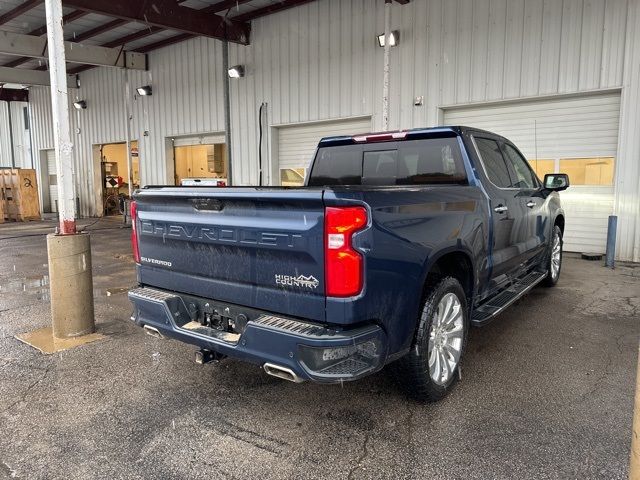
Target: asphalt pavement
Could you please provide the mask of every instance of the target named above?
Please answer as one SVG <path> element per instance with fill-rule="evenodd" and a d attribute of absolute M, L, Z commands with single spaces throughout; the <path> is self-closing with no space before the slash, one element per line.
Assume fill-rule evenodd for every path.
<path fill-rule="evenodd" d="M 376 478 L 467 479 L 588 478 L 621 479 L 627 476 L 638 347 L 640 300 L 640 265 L 620 265 L 614 270 L 567 255 L 559 284 L 554 289 L 536 288 L 487 327 L 472 330 L 462 370 L 462 380 L 449 397 L 437 404 L 419 404 L 406 398 L 386 370 L 360 381 L 338 385 L 293 384 L 268 376 L 257 366 L 230 360 L 202 366 L 193 363 L 194 347 L 149 336 L 130 322 L 131 307 L 123 290 L 136 284 L 128 231 L 115 220 L 103 220 L 90 226 L 93 252 L 94 287 L 97 327 L 106 339 L 47 356 L 18 341 L 14 335 L 50 325 L 45 236 L 52 223 L 0 224 L 0 478 L 68 479 L 73 478 L 212 478 L 259 479 Z"/>

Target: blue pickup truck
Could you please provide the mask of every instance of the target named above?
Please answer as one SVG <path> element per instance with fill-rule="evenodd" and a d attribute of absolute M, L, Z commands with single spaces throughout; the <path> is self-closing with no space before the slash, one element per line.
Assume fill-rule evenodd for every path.
<path fill-rule="evenodd" d="M 565 218 L 557 192 L 570 184 L 565 174 L 549 174 L 540 182 L 521 153 L 510 141 L 493 133 L 465 127 L 432 128 L 321 139 L 303 188 L 237 187 L 229 188 L 150 186 L 137 191 L 132 202 L 132 241 L 139 286 L 128 293 L 134 306 L 133 321 L 153 336 L 173 338 L 199 347 L 195 359 L 200 364 L 230 356 L 260 365 L 268 374 L 292 381 L 339 382 L 358 379 L 391 364 L 409 395 L 426 402 L 441 399 L 456 381 L 470 326 L 483 326 L 538 283 L 553 287 L 560 275 Z"/>

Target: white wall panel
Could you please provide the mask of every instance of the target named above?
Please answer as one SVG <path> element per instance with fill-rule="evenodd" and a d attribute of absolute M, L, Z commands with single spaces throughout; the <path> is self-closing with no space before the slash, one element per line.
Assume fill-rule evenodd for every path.
<path fill-rule="evenodd" d="M 614 205 L 614 188 L 610 186 L 603 187 L 599 186 L 573 186 L 560 194 L 567 221 L 565 230 L 564 245 L 564 251 L 605 253 L 608 222 L 608 216 L 613 213 Z"/>
<path fill-rule="evenodd" d="M 618 154 L 621 161 L 616 172 L 616 186 L 615 211 L 619 217 L 618 224 L 617 253 L 619 257 L 640 262 L 640 132 L 640 55 L 640 1 L 632 0 L 629 6 L 626 34 L 625 49 L 625 57 Z"/>
<path fill-rule="evenodd" d="M 558 96 L 542 100 L 503 102 L 478 106 L 454 108 L 446 110 L 444 116 L 444 124 L 473 126 L 495 132 L 512 140 L 529 160 L 536 158 L 549 159 L 576 157 L 617 157 L 617 152 L 620 110 L 620 92 L 576 96 Z"/>
<path fill-rule="evenodd" d="M 28 132 L 26 129 L 23 110 L 29 103 L 24 102 L 11 102 L 10 107 L 8 102 L 0 101 L 0 167 L 31 168 L 30 146 Z M 10 139 L 10 124 L 13 135 Z M 9 111 L 11 114 L 11 124 L 9 121 Z M 13 146 L 13 156 L 12 153 L 12 144 Z"/>
<path fill-rule="evenodd" d="M 563 2 L 556 0 L 545 0 L 543 5 L 542 24 L 542 32 L 540 48 L 540 68 L 538 73 L 539 79 L 539 94 L 543 95 L 558 92 L 559 86 L 562 27 Z"/>
<path fill-rule="evenodd" d="M 32 168 L 29 134 L 25 121 L 24 108 L 28 107 L 28 102 L 11 102 L 11 112 L 13 136 L 13 142 L 15 157 L 15 164 L 17 168 Z"/>
<path fill-rule="evenodd" d="M 11 144 L 9 122 L 9 112 L 7 102 L 0 101 L 0 167 L 12 167 Z"/>
<path fill-rule="evenodd" d="M 630 42 L 639 28 L 632 15 L 639 0 L 415 0 L 406 5 L 392 4 L 392 28 L 401 31 L 401 44 L 391 51 L 391 96 L 390 123 L 393 128 L 436 125 L 441 121 L 441 106 L 620 87 L 634 75 L 627 72 L 638 65 L 628 59 L 639 48 Z M 382 32 L 384 2 L 377 0 L 321 0 L 252 21 L 252 43 L 248 46 L 230 45 L 230 64 L 244 63 L 248 75 L 231 83 L 234 183 L 245 184 L 257 182 L 258 109 L 262 102 L 268 103 L 267 119 L 270 125 L 371 115 L 374 129 L 381 127 L 382 51 L 375 43 L 375 34 Z M 150 72 L 134 72 L 132 85 L 153 84 L 154 96 L 134 100 L 133 137 L 139 140 L 142 183 L 165 183 L 169 178 L 165 141 L 170 136 L 223 131 L 224 127 L 221 82 L 221 43 L 200 37 L 150 53 Z M 92 185 L 91 144 L 123 140 L 124 129 L 122 73 L 102 67 L 81 74 L 80 95 L 86 98 L 89 108 L 81 114 L 76 159 L 80 191 Z M 34 150 L 53 147 L 47 88 L 33 88 L 32 93 L 34 116 Z M 425 95 L 425 105 L 413 107 L 413 97 Z M 628 109 L 622 129 L 634 126 Z M 623 94 L 623 104 L 638 97 Z M 83 206 L 84 213 L 95 214 L 95 209 Z M 636 134 L 630 133 L 631 142 L 638 142 Z"/>

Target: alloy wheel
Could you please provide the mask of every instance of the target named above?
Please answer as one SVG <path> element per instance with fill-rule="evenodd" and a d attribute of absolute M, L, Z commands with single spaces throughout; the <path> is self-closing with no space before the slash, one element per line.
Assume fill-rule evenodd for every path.
<path fill-rule="evenodd" d="M 440 299 L 431 324 L 428 343 L 429 358 L 428 362 L 430 375 L 433 381 L 440 385 L 445 385 L 451 380 L 460 359 L 463 344 L 464 332 L 464 319 L 461 302 L 455 293 L 447 293 Z"/>

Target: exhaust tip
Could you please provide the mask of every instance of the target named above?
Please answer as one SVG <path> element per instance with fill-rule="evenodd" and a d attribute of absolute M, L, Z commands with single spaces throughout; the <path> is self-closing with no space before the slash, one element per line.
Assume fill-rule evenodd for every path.
<path fill-rule="evenodd" d="M 146 333 L 151 336 L 155 338 L 162 339 L 164 339 L 164 337 L 159 331 L 157 328 L 148 325 L 144 325 L 143 328 Z"/>
<path fill-rule="evenodd" d="M 278 378 L 296 383 L 302 383 L 304 380 L 295 374 L 291 369 L 270 363 L 264 363 L 263 368 L 267 374 Z"/>

